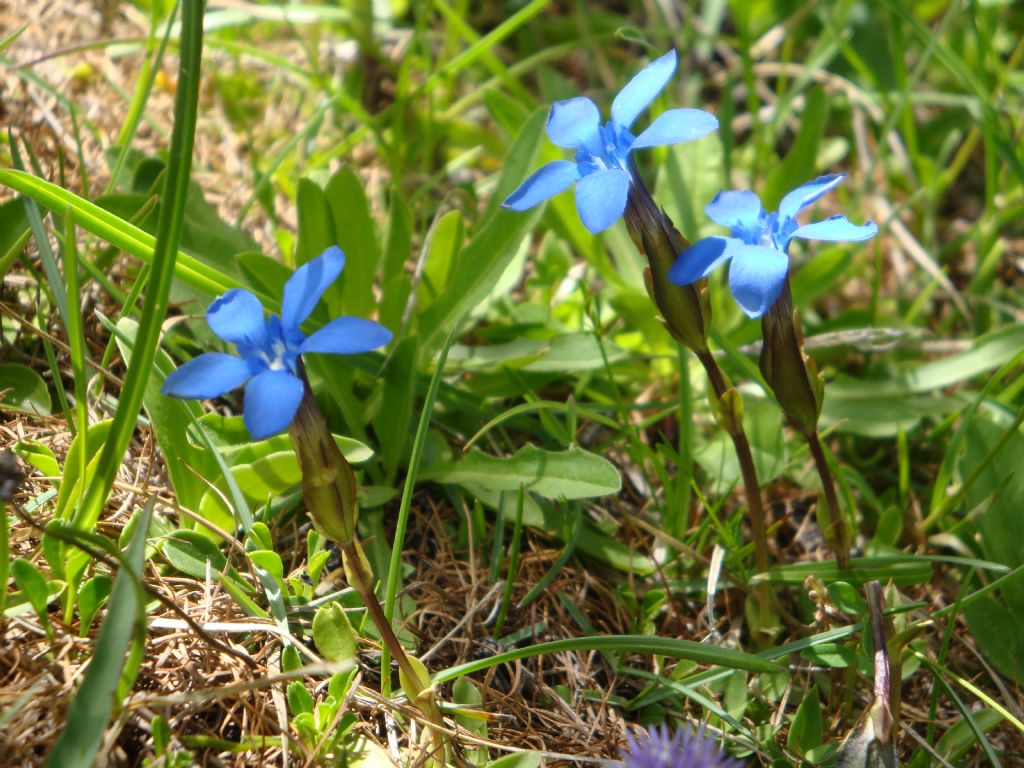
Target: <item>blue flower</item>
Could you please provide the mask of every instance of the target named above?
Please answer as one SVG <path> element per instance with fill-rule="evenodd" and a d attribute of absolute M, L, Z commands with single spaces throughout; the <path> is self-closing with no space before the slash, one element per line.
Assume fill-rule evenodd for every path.
<path fill-rule="evenodd" d="M 860 226 L 852 224 L 845 216 L 837 215 L 826 220 L 799 226 L 796 215 L 843 181 L 844 176 L 839 174 L 820 177 L 795 189 L 784 197 L 777 213 L 766 213 L 757 195 L 748 191 L 721 191 L 705 209 L 712 221 L 731 230 L 731 237 L 710 237 L 702 239 L 680 254 L 667 275 L 672 282 L 685 286 L 705 277 L 722 262 L 731 259 L 729 278 L 730 289 L 737 302 L 749 317 L 758 318 L 772 306 L 780 294 L 787 278 L 789 265 L 788 246 L 793 238 L 829 241 L 860 241 L 869 239 L 877 233 L 877 227 L 872 221 Z"/>
<path fill-rule="evenodd" d="M 687 729 L 677 729 L 674 734 L 663 724 L 659 727 L 649 729 L 644 736 L 635 739 L 631 734 L 627 737 L 629 753 L 623 755 L 625 768 L 739 768 L 742 764 L 720 749 L 713 737 L 705 733 L 703 726 L 694 731 Z"/>
<path fill-rule="evenodd" d="M 255 295 L 246 289 L 232 289 L 214 301 L 206 312 L 207 323 L 218 337 L 235 345 L 240 357 L 212 352 L 200 355 L 169 374 L 162 388 L 164 394 L 181 399 L 203 399 L 216 397 L 245 384 L 243 421 L 254 439 L 263 439 L 286 429 L 296 414 L 304 393 L 304 382 L 299 376 L 299 356 L 306 353 L 353 354 L 367 352 L 391 341 L 391 332 L 371 320 L 352 317 L 337 318 L 306 338 L 299 328 L 310 314 L 326 289 L 342 272 L 346 258 L 340 248 L 334 245 L 296 270 L 284 287 L 281 316 L 265 317 L 263 308 Z"/>
<path fill-rule="evenodd" d="M 633 150 L 694 140 L 718 129 L 718 120 L 709 113 L 695 109 L 672 109 L 662 114 L 639 136 L 632 135 L 630 128 L 638 115 L 646 109 L 668 82 L 676 68 L 677 56 L 674 50 L 651 63 L 634 77 L 619 93 L 613 101 L 610 121 L 601 126 L 599 109 L 589 98 L 579 97 L 553 104 L 546 126 L 548 137 L 557 146 L 577 150 L 574 162 L 562 160 L 548 163 L 533 174 L 502 203 L 503 207 L 518 211 L 527 210 L 576 183 L 576 204 L 583 223 L 593 235 L 604 231 L 622 216 L 626 206 L 633 172 L 629 155 Z"/>

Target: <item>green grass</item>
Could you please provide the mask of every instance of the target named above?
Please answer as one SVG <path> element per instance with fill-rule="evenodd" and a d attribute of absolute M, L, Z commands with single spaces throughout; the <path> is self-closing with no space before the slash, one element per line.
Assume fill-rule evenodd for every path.
<path fill-rule="evenodd" d="M 5 515 L 5 631 L 44 667 L 5 661 L 22 690 L 40 690 L 46 663 L 85 669 L 78 685 L 4 703 L 0 719 L 8 729 L 46 722 L 27 760 L 89 760 L 102 738 L 151 765 L 282 763 L 333 765 L 377 760 L 390 749 L 377 715 L 392 717 L 401 760 L 414 763 L 416 746 L 398 682 L 380 674 L 379 635 L 336 569 L 332 545 L 306 527 L 294 455 L 285 435 L 254 443 L 241 426 L 239 393 L 206 405 L 163 399 L 158 385 L 175 364 L 222 345 L 195 316 L 228 287 L 248 287 L 272 310 L 291 269 L 336 243 L 347 253 L 346 270 L 308 322 L 310 331 L 341 313 L 376 318 L 396 336 L 380 353 L 306 361 L 317 399 L 360 480 L 361 534 L 385 610 L 409 651 L 425 657 L 443 711 L 491 745 L 454 737 L 478 764 L 502 758 L 502 747 L 615 758 L 630 724 L 705 722 L 748 765 L 835 765 L 838 746 L 871 705 L 873 644 L 862 584 L 879 578 L 885 589 L 900 763 L 907 765 L 1016 765 L 1024 748 L 1024 587 L 1020 584 L 1024 397 L 1020 215 L 1024 211 L 1023 14 L 1013 3 L 833 0 L 812 6 L 772 0 L 677 4 L 679 17 L 662 18 L 660 4 L 441 1 L 208 8 L 201 36 L 196 2 L 144 8 L 145 26 L 120 18 L 112 41 L 89 28 L 39 62 L 33 27 L 0 43 L 6 75 L 47 98 L 69 138 L 58 155 L 18 114 L 0 146 L 0 266 L 4 275 L 0 378 L 3 444 L 35 471 L 13 501 L 28 517 Z M 570 192 L 522 215 L 498 206 L 542 162 L 570 157 L 544 137 L 549 104 L 584 93 L 604 110 L 631 75 L 672 46 L 681 54 L 677 74 L 638 126 L 670 107 L 704 107 L 720 117 L 720 132 L 698 142 L 636 154 L 639 170 L 659 203 L 689 239 L 721 233 L 702 210 L 720 188 L 754 188 L 771 209 L 786 191 L 820 173 L 846 172 L 846 183 L 817 209 L 879 223 L 880 236 L 864 244 L 811 244 L 794 248 L 793 294 L 809 347 L 827 380 L 822 425 L 843 511 L 856 534 L 852 569 L 837 571 L 814 521 L 819 485 L 805 444 L 788 430 L 756 365 L 760 328 L 735 307 L 722 272 L 709 280 L 716 359 L 744 397 L 744 424 L 771 514 L 772 569 L 757 575 L 738 463 L 708 404 L 703 369 L 663 328 L 643 285 L 643 261 L 621 223 L 596 238 L 581 225 Z M 311 620 L 327 604 L 346 607 L 363 651 L 355 667 L 324 665 Z M 124 56 L 141 70 L 137 80 L 63 90 L 59 72 Z M 207 678 L 182 679 L 157 652 L 169 643 L 208 662 Z M 136 573 L 202 624 L 208 637 L 138 590 Z M 767 628 L 751 606 L 769 583 L 779 626 Z M 149 612 L 145 646 L 127 618 L 136 605 Z M 139 572 L 139 522 L 158 496 Z M 251 667 L 210 641 L 228 640 L 257 666 Z M 497 694 L 509 673 L 524 686 Z"/>

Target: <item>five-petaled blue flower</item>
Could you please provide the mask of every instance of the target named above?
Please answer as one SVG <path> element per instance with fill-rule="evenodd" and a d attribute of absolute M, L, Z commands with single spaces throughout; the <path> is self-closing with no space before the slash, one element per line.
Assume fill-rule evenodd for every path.
<path fill-rule="evenodd" d="M 527 210 L 577 182 L 576 205 L 583 223 L 593 235 L 604 231 L 621 217 L 626 207 L 633 171 L 629 155 L 633 150 L 694 140 L 716 130 L 719 122 L 713 115 L 698 109 L 672 109 L 662 114 L 637 137 L 629 130 L 637 116 L 645 110 L 667 83 L 676 69 L 677 57 L 674 50 L 651 63 L 634 77 L 619 93 L 613 101 L 610 121 L 601 126 L 599 109 L 589 98 L 579 97 L 553 104 L 546 126 L 548 136 L 554 145 L 577 150 L 575 162 L 562 160 L 548 163 L 533 174 L 502 203 L 503 207 L 518 211 Z"/>
<path fill-rule="evenodd" d="M 714 738 L 705 733 L 703 726 L 694 731 L 687 729 L 678 729 L 674 734 L 663 724 L 659 727 L 649 729 L 644 737 L 634 738 L 632 734 L 627 737 L 629 752 L 623 755 L 625 768 L 738 768 L 742 764 L 720 749 Z"/>
<path fill-rule="evenodd" d="M 777 213 L 766 213 L 757 195 L 749 191 L 721 191 L 705 209 L 709 217 L 718 224 L 731 229 L 731 237 L 708 237 L 697 242 L 681 253 L 668 274 L 670 281 L 682 285 L 690 284 L 706 276 L 722 262 L 732 258 L 729 273 L 730 290 L 739 305 L 750 318 L 758 318 L 771 307 L 779 296 L 787 278 L 789 265 L 788 247 L 792 238 L 829 241 L 860 241 L 869 239 L 878 232 L 874 222 L 854 226 L 844 215 L 835 215 L 826 220 L 800 226 L 796 219 L 797 214 L 840 183 L 845 177 L 837 174 L 820 177 L 797 188 L 784 197 Z"/>
<path fill-rule="evenodd" d="M 284 287 L 281 316 L 266 316 L 257 296 L 245 289 L 232 289 L 214 301 L 207 310 L 206 319 L 214 333 L 237 348 L 240 357 L 214 352 L 201 354 L 171 373 L 162 387 L 163 394 L 184 399 L 204 399 L 219 396 L 246 383 L 243 421 L 254 439 L 263 439 L 284 430 L 295 416 L 304 393 L 304 383 L 298 375 L 299 355 L 307 353 L 352 354 L 366 352 L 386 344 L 391 340 L 391 331 L 370 320 L 352 317 L 337 318 L 306 338 L 299 327 L 310 314 L 326 289 L 342 272 L 346 258 L 340 248 L 333 246 L 296 270 Z"/>

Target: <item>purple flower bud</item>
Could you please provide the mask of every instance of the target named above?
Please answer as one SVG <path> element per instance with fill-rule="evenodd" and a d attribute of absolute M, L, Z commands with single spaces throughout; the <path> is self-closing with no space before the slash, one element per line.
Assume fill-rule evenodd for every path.
<path fill-rule="evenodd" d="M 672 733 L 666 725 L 650 728 L 643 736 L 635 737 L 631 734 L 627 737 L 629 752 L 623 754 L 624 768 L 740 768 L 742 763 L 729 755 L 719 747 L 714 738 L 705 732 L 704 725 L 696 729 L 681 728 Z"/>

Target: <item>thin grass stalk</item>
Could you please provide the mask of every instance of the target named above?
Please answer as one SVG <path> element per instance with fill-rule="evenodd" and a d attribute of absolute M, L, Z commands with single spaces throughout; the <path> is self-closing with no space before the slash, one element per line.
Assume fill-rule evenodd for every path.
<path fill-rule="evenodd" d="M 85 491 L 75 517 L 75 522 L 81 529 L 90 530 L 99 518 L 136 425 L 146 386 L 152 372 L 162 325 L 166 312 L 184 218 L 195 133 L 201 72 L 203 0 L 184 0 L 182 7 L 181 46 L 175 108 L 175 118 L 158 219 L 152 266 L 152 275 L 148 285 L 130 367 L 126 376 L 110 433 L 98 460 L 95 474 Z"/>
<path fill-rule="evenodd" d="M 430 383 L 422 409 L 407 470 L 392 547 L 385 591 L 384 614 L 390 628 L 394 615 L 394 610 L 400 576 L 401 560 L 411 507 L 413 493 L 433 411 L 433 406 L 437 396 L 444 368 L 450 348 L 456 336 L 457 327 L 449 335 L 437 359 L 435 371 Z M 382 665 L 389 661 L 386 648 L 382 660 Z M 386 675 L 382 680 L 382 687 L 386 685 Z M 386 689 L 381 692 L 387 693 Z"/>

